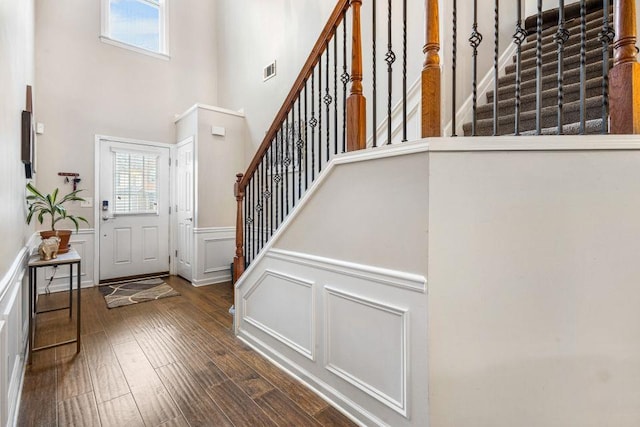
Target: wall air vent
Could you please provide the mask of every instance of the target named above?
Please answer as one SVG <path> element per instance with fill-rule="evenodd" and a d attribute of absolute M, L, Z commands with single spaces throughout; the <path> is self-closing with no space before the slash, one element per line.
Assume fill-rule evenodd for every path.
<path fill-rule="evenodd" d="M 276 61 L 274 60 L 271 64 L 267 65 L 263 70 L 263 81 L 267 81 L 268 80 L 276 75 Z"/>

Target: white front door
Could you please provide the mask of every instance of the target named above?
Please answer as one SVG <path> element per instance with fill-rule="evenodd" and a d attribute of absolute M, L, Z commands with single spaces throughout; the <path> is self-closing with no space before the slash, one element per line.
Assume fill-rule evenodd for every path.
<path fill-rule="evenodd" d="M 177 145 L 175 171 L 176 175 L 175 179 L 176 187 L 175 199 L 176 203 L 175 208 L 176 234 L 176 252 L 177 274 L 190 281 L 192 279 L 193 251 L 194 253 L 193 242 L 194 199 L 193 194 L 194 190 L 193 183 L 194 164 L 193 139 L 190 138 Z"/>
<path fill-rule="evenodd" d="M 100 208 L 100 280 L 169 272 L 169 174 L 170 148 L 161 144 L 134 143 L 102 139 L 100 143 L 100 183 L 99 198 Z"/>

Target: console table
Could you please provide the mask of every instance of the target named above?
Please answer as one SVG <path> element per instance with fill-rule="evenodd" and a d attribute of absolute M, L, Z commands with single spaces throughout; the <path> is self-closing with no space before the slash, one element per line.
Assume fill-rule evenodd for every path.
<path fill-rule="evenodd" d="M 28 263 L 29 273 L 29 362 L 30 364 L 33 352 L 39 351 L 76 342 L 76 353 L 80 353 L 81 315 L 81 258 L 75 250 L 70 248 L 68 252 L 63 254 L 58 254 L 57 258 L 49 260 L 41 260 L 39 255 L 35 255 L 30 258 Z M 76 265 L 76 281 L 77 285 L 76 312 L 76 338 L 65 341 L 34 348 L 36 327 L 36 316 L 42 313 L 69 309 L 69 317 L 72 317 L 73 307 L 73 299 L 74 265 Z M 69 305 L 67 306 L 38 311 L 37 306 L 37 268 L 60 266 L 62 265 L 69 265 Z"/>

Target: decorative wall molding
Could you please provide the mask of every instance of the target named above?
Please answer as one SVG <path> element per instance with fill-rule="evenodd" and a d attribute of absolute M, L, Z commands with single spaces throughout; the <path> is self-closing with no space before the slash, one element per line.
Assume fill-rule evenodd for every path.
<path fill-rule="evenodd" d="M 407 413 L 408 352 L 407 320 L 408 310 L 368 299 L 329 287 L 325 287 L 326 296 L 325 301 L 325 353 L 326 369 L 401 414 L 406 417 Z M 374 311 L 378 311 L 389 315 L 398 317 L 400 330 L 395 331 L 400 339 L 400 346 L 397 350 L 399 354 L 398 366 L 394 367 L 399 369 L 399 395 L 395 397 L 368 382 L 363 378 L 343 367 L 339 366 L 337 361 L 333 360 L 332 353 L 332 334 L 334 330 L 334 323 L 341 323 L 330 314 L 331 302 L 333 298 L 342 299 Z M 391 341 L 393 337 L 378 336 L 376 340 L 384 340 Z M 379 366 L 379 370 L 392 370 L 394 366 Z M 338 330 L 343 326 L 339 325 Z"/>
<path fill-rule="evenodd" d="M 194 236 L 193 276 L 191 281 L 192 285 L 197 287 L 227 282 L 231 281 L 231 277 L 230 264 L 233 259 L 235 247 L 235 227 L 210 227 L 208 228 L 197 228 L 193 230 Z"/>
<path fill-rule="evenodd" d="M 0 425 L 16 425 L 19 402 L 24 377 L 25 359 L 27 347 L 27 308 L 26 296 L 27 282 L 27 264 L 29 257 L 40 241 L 39 234 L 34 234 L 29 239 L 25 246 L 19 250 L 14 261 L 0 283 L 0 321 L 4 326 L 0 334 L 0 387 Z"/>
<path fill-rule="evenodd" d="M 270 249 L 266 255 L 267 257 L 304 266 L 315 268 L 351 277 L 379 283 L 385 285 L 410 290 L 415 292 L 426 293 L 427 287 L 427 281 L 424 276 L 359 264 L 312 255 L 277 249 Z"/>
<path fill-rule="evenodd" d="M 290 371 L 304 383 L 322 394 L 361 424 L 405 427 L 428 424 L 427 382 L 412 381 L 410 376 L 427 377 L 427 344 L 423 329 L 428 320 L 426 279 L 422 276 L 306 254 L 270 249 L 253 267 L 245 272 L 244 285 L 236 288 L 236 335 L 250 346 Z M 309 298 L 294 290 L 293 286 L 313 287 L 313 307 L 309 307 Z M 305 338 L 301 332 L 309 327 L 301 320 L 313 317 L 314 326 Z M 281 327 L 283 320 L 297 325 L 298 329 Z M 313 349 L 313 357 L 300 349 L 301 342 L 303 349 Z M 297 310 L 296 316 L 286 313 L 291 307 Z"/>
<path fill-rule="evenodd" d="M 283 273 L 271 270 L 266 270 L 258 280 L 243 295 L 242 301 L 243 307 L 243 311 L 246 315 L 244 320 L 280 342 L 313 361 L 315 361 L 316 337 L 316 308 L 314 290 L 314 282 Z M 305 308 L 309 315 L 307 319 L 301 318 L 290 318 L 288 323 L 297 327 L 307 321 L 307 330 L 309 342 L 306 346 L 302 343 L 296 341 L 294 337 L 287 336 L 285 331 L 278 331 L 264 323 L 270 321 L 267 319 L 260 320 L 252 317 L 249 302 L 252 296 L 270 277 L 281 283 L 285 283 L 301 287 L 308 290 L 309 295 L 306 307 L 304 305 L 300 306 L 303 302 L 299 300 L 293 300 L 288 303 L 294 304 L 300 308 Z M 276 312 L 275 316 L 280 319 L 285 318 L 293 310 L 288 310 L 287 303 L 285 303 L 285 307 L 271 307 L 272 312 Z M 287 297 L 294 293 L 292 292 L 282 292 L 282 295 L 274 295 L 274 298 L 280 301 L 287 301 Z M 270 292 L 275 293 L 273 289 Z"/>

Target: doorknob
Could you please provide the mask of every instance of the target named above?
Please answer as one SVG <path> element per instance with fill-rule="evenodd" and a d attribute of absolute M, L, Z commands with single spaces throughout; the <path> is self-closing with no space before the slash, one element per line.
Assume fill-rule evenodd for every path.
<path fill-rule="evenodd" d="M 190 218 L 186 218 L 186 220 L 192 222 L 193 220 L 193 219 L 191 216 Z"/>
<path fill-rule="evenodd" d="M 113 217 L 108 216 L 110 215 L 103 215 L 102 218 L 105 222 L 106 221 L 113 218 Z"/>

